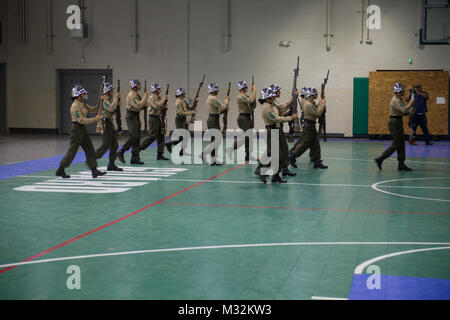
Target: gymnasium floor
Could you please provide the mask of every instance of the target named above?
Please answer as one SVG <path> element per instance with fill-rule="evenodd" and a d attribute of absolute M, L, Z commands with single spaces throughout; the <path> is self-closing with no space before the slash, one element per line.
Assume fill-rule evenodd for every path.
<path fill-rule="evenodd" d="M 306 153 L 298 162 L 297 176 L 289 179 L 288 185 L 263 185 L 253 173 L 255 165 L 227 165 L 220 167 L 197 165 L 176 166 L 171 162 L 157 162 L 155 146 L 141 153 L 145 167 L 129 166 L 122 175 L 109 174 L 93 185 L 81 152 L 67 172 L 73 176 L 68 182 L 54 177 L 58 163 L 68 146 L 68 137 L 40 136 L 0 136 L 0 299 L 169 299 L 173 300 L 210 299 L 285 299 L 289 300 L 330 299 L 450 299 L 450 142 L 438 142 L 433 146 L 407 146 L 407 164 L 415 170 L 411 173 L 397 172 L 395 159 L 387 160 L 381 173 L 372 161 L 391 141 L 381 141 L 333 139 L 321 145 L 324 162 L 331 168 L 321 171 L 313 170 Z M 80 289 L 68 290 L 71 274 L 67 273 L 69 266 L 78 266 Z M 105 168 L 107 160 L 101 159 L 98 165 Z M 97 137 L 93 140 L 98 148 L 100 141 Z"/>

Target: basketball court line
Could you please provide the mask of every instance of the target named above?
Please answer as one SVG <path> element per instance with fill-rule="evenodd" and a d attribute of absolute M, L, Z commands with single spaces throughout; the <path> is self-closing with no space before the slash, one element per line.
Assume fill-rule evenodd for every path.
<path fill-rule="evenodd" d="M 28 258 L 21 262 L 26 262 L 31 261 L 57 249 L 65 246 L 75 241 L 86 237 L 89 235 L 104 229 L 110 226 L 118 223 L 137 214 L 157 205 L 165 201 L 185 192 L 203 184 L 211 180 L 213 180 L 230 172 L 242 167 L 246 164 L 244 164 L 232 168 L 222 173 L 205 180 L 196 184 L 181 190 L 140 209 L 121 218 L 115 220 L 109 223 L 92 230 L 58 245 L 39 253 Z M 17 267 L 18 266 L 13 265 L 1 270 L 0 271 L 0 275 L 8 271 Z"/>
<path fill-rule="evenodd" d="M 110 253 L 105 253 L 64 257 L 55 258 L 30 261 L 25 260 L 21 262 L 12 263 L 0 265 L 0 268 L 5 268 L 6 271 L 19 266 L 39 264 L 64 261 L 79 260 L 107 257 L 133 255 L 172 252 L 199 251 L 225 249 L 250 248 L 273 247 L 315 246 L 340 246 L 365 245 L 369 246 L 410 245 L 416 246 L 420 245 L 429 246 L 449 246 L 450 243 L 426 242 L 295 242 L 293 243 L 273 243 L 251 244 L 227 245 L 204 246 L 175 248 L 158 249 L 154 249 L 134 251 L 129 251 Z M 440 247 L 438 248 L 433 248 L 421 249 L 406 251 L 409 252 L 415 252 L 435 250 L 440 250 L 444 248 Z"/>
<path fill-rule="evenodd" d="M 248 206 L 230 205 L 208 204 L 197 204 L 175 203 L 170 203 L 164 202 L 163 205 L 180 206 L 188 206 L 211 207 L 236 208 L 245 209 L 269 209 L 282 210 L 305 211 L 318 211 L 333 212 L 333 211 L 342 212 L 370 213 L 407 214 L 412 214 L 435 215 L 450 215 L 450 213 L 445 213 L 423 212 L 412 212 L 390 211 L 364 210 L 340 209 L 335 209 L 313 208 L 303 208 L 287 207 L 265 206 Z"/>

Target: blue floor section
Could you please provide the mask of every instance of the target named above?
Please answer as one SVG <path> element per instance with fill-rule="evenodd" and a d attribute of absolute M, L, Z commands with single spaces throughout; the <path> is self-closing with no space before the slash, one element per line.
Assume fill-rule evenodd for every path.
<path fill-rule="evenodd" d="M 380 289 L 368 289 L 367 281 L 373 274 L 362 274 L 360 275 L 354 275 L 351 291 L 349 297 L 350 300 L 450 300 L 450 279 L 438 279 L 422 278 L 386 275 L 381 275 L 380 283 L 381 283 Z"/>

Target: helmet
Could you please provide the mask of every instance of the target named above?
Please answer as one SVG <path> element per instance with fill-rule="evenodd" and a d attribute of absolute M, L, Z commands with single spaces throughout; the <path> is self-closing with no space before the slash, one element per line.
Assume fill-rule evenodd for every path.
<path fill-rule="evenodd" d="M 218 84 L 214 83 L 212 83 L 208 85 L 208 91 L 209 93 L 213 93 L 219 90 L 219 88 Z"/>
<path fill-rule="evenodd" d="M 276 95 L 270 88 L 266 88 L 261 91 L 261 100 L 265 100 L 272 97 L 275 97 Z"/>
<path fill-rule="evenodd" d="M 181 88 L 177 88 L 176 95 L 176 97 L 178 97 L 186 93 L 185 89 Z"/>
<path fill-rule="evenodd" d="M 395 93 L 400 93 L 405 91 L 405 89 L 404 85 L 400 83 L 396 83 L 394 86 L 393 91 Z"/>
<path fill-rule="evenodd" d="M 306 94 L 308 90 L 309 89 L 305 87 L 301 89 L 301 97 L 304 98 L 305 98 Z"/>
<path fill-rule="evenodd" d="M 314 88 L 307 88 L 305 94 L 305 99 L 307 99 L 312 96 L 316 96 L 318 95 L 318 91 Z"/>
<path fill-rule="evenodd" d="M 161 89 L 161 86 L 159 84 L 155 83 L 151 85 L 151 90 L 152 92 L 156 92 L 157 90 Z"/>
<path fill-rule="evenodd" d="M 281 89 L 278 85 L 272 84 L 269 88 L 275 93 L 281 90 Z"/>
<path fill-rule="evenodd" d="M 242 90 L 243 89 L 248 88 L 248 86 L 246 82 L 244 81 L 240 81 L 239 83 L 238 81 L 237 88 L 238 90 Z"/>
<path fill-rule="evenodd" d="M 103 87 L 103 94 L 105 94 L 112 90 L 113 90 L 113 85 L 112 87 L 111 83 L 107 82 L 106 81 Z"/>
<path fill-rule="evenodd" d="M 130 80 L 131 88 L 134 88 L 138 86 L 141 82 L 137 79 L 134 78 Z"/>
<path fill-rule="evenodd" d="M 72 90 L 72 98 L 76 98 L 84 94 L 87 94 L 87 92 L 84 88 L 79 85 L 76 85 Z"/>

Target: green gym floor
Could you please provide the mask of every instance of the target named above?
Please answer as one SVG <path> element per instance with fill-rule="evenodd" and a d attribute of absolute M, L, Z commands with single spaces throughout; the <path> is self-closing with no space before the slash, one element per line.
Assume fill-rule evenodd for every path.
<path fill-rule="evenodd" d="M 201 165 L 175 165 L 170 161 L 156 161 L 155 146 L 141 153 L 144 167 L 118 164 L 126 169 L 122 174 L 109 174 L 93 182 L 83 161 L 84 153 L 67 171 L 73 179 L 63 181 L 54 175 L 62 154 L 0 166 L 0 299 L 154 299 L 187 300 L 196 299 L 251 300 L 370 299 L 450 299 L 450 142 L 438 142 L 433 146 L 407 146 L 407 164 L 414 172 L 397 172 L 395 158 L 387 160 L 381 173 L 373 161 L 391 141 L 333 139 L 322 145 L 323 159 L 329 170 L 314 170 L 306 154 L 298 160 L 297 176 L 288 179 L 288 185 L 262 184 L 254 174 L 255 165 L 227 165 L 216 167 Z M 105 168 L 108 159 L 101 159 L 98 166 Z M 68 147 L 68 137 L 62 143 Z"/>

